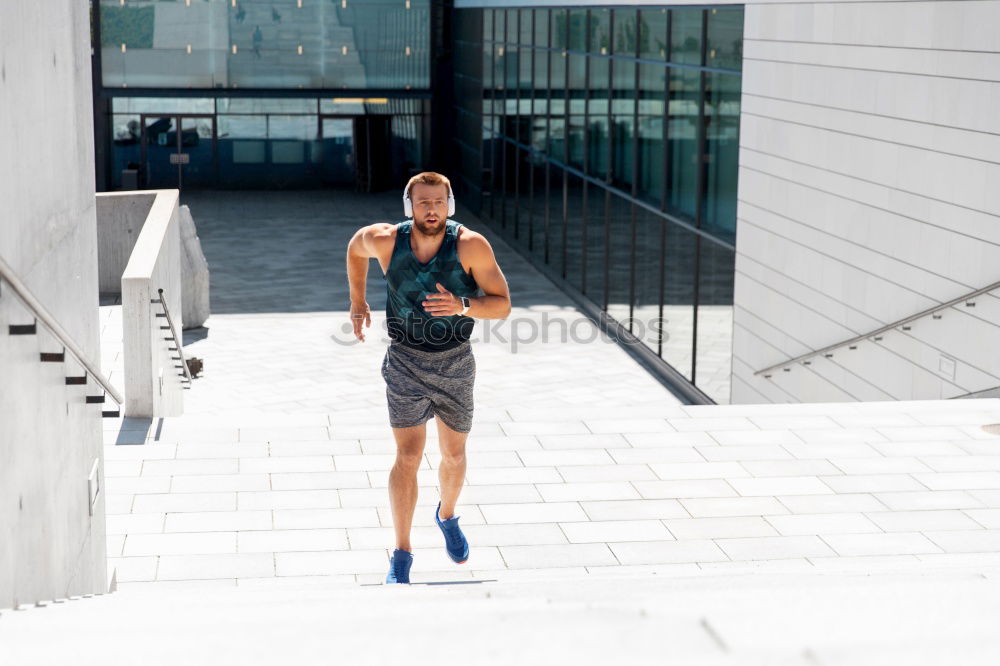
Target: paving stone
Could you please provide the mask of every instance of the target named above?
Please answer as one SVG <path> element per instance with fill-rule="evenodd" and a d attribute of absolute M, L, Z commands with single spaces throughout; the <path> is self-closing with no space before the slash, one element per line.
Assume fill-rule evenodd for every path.
<path fill-rule="evenodd" d="M 816 536 L 774 536 L 768 537 L 734 538 L 716 539 L 715 543 L 733 560 L 770 560 L 792 558 L 802 558 L 835 554 L 831 548 Z"/>
<path fill-rule="evenodd" d="M 845 556 L 876 555 L 895 555 L 942 552 L 940 548 L 922 534 L 911 532 L 899 533 L 863 534 L 838 534 L 824 535 L 823 540 L 828 544 L 839 554 Z"/>

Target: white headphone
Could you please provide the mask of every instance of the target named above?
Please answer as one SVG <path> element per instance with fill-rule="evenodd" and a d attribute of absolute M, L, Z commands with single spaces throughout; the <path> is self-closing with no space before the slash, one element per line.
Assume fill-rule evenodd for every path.
<path fill-rule="evenodd" d="M 413 218 L 413 211 L 411 199 L 409 197 L 409 186 L 404 189 L 403 197 L 404 213 L 407 218 Z M 449 183 L 447 186 L 448 190 L 448 216 L 449 218 L 455 215 L 456 209 L 455 199 Z"/>

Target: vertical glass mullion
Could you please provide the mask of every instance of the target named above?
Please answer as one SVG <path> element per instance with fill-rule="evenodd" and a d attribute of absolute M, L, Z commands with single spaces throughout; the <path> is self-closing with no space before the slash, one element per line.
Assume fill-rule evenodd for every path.
<path fill-rule="evenodd" d="M 570 80 L 569 63 L 570 59 L 568 53 L 570 26 L 570 15 L 567 11 L 565 33 L 563 42 L 565 46 L 561 56 L 566 58 L 564 88 L 565 97 L 564 110 L 564 151 L 563 160 L 564 166 L 569 164 L 570 95 Z M 562 172 L 562 217 L 561 276 L 566 279 L 567 253 L 568 198 L 568 171 L 563 167 Z"/>
<path fill-rule="evenodd" d="M 609 20 L 609 51 L 612 56 L 609 60 L 608 71 L 608 80 L 609 88 L 607 108 L 607 161 L 604 178 L 606 184 L 610 185 L 613 179 L 614 159 L 614 147 L 613 138 L 615 133 L 612 112 L 614 100 L 613 89 L 613 84 L 615 73 L 616 54 L 614 49 L 615 21 L 616 12 L 612 10 Z M 602 310 L 607 311 L 609 306 L 610 292 L 611 233 L 610 233 L 612 193 L 607 186 L 605 190 L 604 220 L 604 249 Z"/>
<path fill-rule="evenodd" d="M 515 97 L 514 136 L 515 144 L 513 152 L 515 156 L 514 171 L 514 225 L 513 233 L 515 239 L 519 238 L 519 228 L 521 204 L 520 199 L 520 180 L 521 148 L 516 144 L 523 143 L 521 134 L 523 126 L 521 115 L 521 94 L 520 77 L 521 65 L 520 60 L 522 56 L 520 40 L 520 24 L 523 10 L 517 9 L 515 13 L 517 17 L 517 24 L 514 33 L 518 41 L 517 48 L 517 59 L 514 64 L 515 80 Z"/>
<path fill-rule="evenodd" d="M 670 73 L 669 57 L 672 47 L 671 41 L 672 29 L 673 10 L 668 10 L 666 24 L 665 47 L 666 58 L 664 82 L 664 100 L 662 126 L 663 164 L 663 182 L 661 198 L 661 210 L 666 211 L 669 194 L 668 190 L 670 182 L 669 135 Z M 659 282 L 659 300 L 657 344 L 657 353 L 662 359 L 663 353 L 663 334 L 666 260 L 666 225 L 670 223 L 661 217 L 661 235 L 660 244 L 661 252 Z"/>
<path fill-rule="evenodd" d="M 590 134 L 589 119 L 590 83 L 590 65 L 591 57 L 589 53 L 590 38 L 590 32 L 592 28 L 591 11 L 587 10 L 585 14 L 584 37 L 584 50 L 588 52 L 584 57 L 584 64 L 583 81 L 585 82 L 583 100 L 583 171 L 585 175 L 590 175 L 590 145 L 589 138 Z M 589 221 L 588 211 L 589 199 L 588 193 L 590 188 L 586 179 L 584 179 L 581 194 L 581 217 L 580 221 L 581 255 L 581 266 L 580 289 L 581 293 L 587 294 L 587 228 Z"/>
<path fill-rule="evenodd" d="M 501 46 L 503 50 L 502 73 L 503 88 L 501 117 L 498 130 L 500 134 L 498 142 L 500 149 L 501 170 L 500 207 L 499 213 L 501 229 L 506 230 L 506 219 L 508 185 L 507 180 L 507 157 L 509 150 L 507 138 L 508 116 L 508 100 L 510 93 L 508 82 L 509 78 L 508 74 L 509 48 L 508 37 L 510 32 L 509 15 L 505 15 L 503 41 Z"/>
<path fill-rule="evenodd" d="M 530 32 L 531 36 L 531 52 L 530 109 L 528 127 L 528 137 L 525 142 L 530 148 L 534 149 L 535 111 L 535 100 L 536 94 L 535 83 L 536 79 L 535 72 L 535 66 L 537 50 L 535 42 L 535 12 L 540 10 L 529 9 L 531 20 Z M 529 151 L 528 156 L 528 166 L 529 170 L 528 177 L 529 186 L 528 201 L 528 232 L 528 246 L 529 254 L 533 252 L 534 246 L 534 199 L 535 189 L 534 185 L 535 171 L 534 165 L 535 161 L 533 153 Z"/>
<path fill-rule="evenodd" d="M 702 226 L 704 210 L 703 202 L 705 183 L 705 123 L 704 119 L 706 74 L 705 69 L 708 14 L 708 10 L 703 8 L 701 26 L 701 43 L 700 64 L 702 68 L 699 72 L 698 115 L 695 153 L 697 166 L 696 181 L 695 224 L 699 230 Z M 694 309 L 693 314 L 691 383 L 697 385 L 696 378 L 698 332 L 698 318 L 700 291 L 700 267 L 702 236 L 696 233 L 695 240 L 695 253 L 693 270 L 694 278 Z"/>
<path fill-rule="evenodd" d="M 634 66 L 633 101 L 632 169 L 632 183 L 631 194 L 634 199 L 638 194 L 639 172 L 639 154 L 638 145 L 639 129 L 638 98 L 640 67 L 636 62 Z M 637 213 L 636 206 L 633 202 L 630 206 L 630 222 L 631 230 L 630 253 L 629 325 L 629 331 L 632 332 L 636 299 L 635 281 L 636 277 L 636 223 Z M 640 10 L 635 9 L 635 49 L 633 54 L 637 59 L 640 55 L 641 27 L 641 17 Z"/>
<path fill-rule="evenodd" d="M 547 83 L 546 88 L 546 152 L 545 167 L 544 242 L 544 263 L 549 265 L 550 257 L 550 214 L 551 206 L 550 191 L 551 169 L 548 149 L 551 139 L 552 91 L 552 59 L 554 55 L 554 51 L 546 50 L 546 64 L 547 70 L 546 79 Z M 545 46 L 548 50 L 553 44 L 551 39 L 553 19 L 551 10 L 546 9 L 547 15 L 547 25 L 546 42 Z"/>

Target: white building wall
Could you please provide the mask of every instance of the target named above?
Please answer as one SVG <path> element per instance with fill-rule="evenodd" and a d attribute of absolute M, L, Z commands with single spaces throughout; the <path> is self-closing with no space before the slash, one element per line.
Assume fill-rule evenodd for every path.
<path fill-rule="evenodd" d="M 0 162 L 0 255 L 97 366 L 99 365 L 98 290 L 89 14 L 88 3 L 75 0 L 5 0 L 0 3 L 0 143 L 5 157 Z M 95 460 L 99 460 L 100 480 L 103 486 L 101 404 L 84 404 L 86 394 L 101 394 L 94 386 L 65 386 L 65 376 L 83 374 L 77 364 L 39 363 L 39 351 L 59 352 L 61 348 L 40 324 L 38 336 L 9 336 L 8 324 L 31 324 L 32 317 L 5 282 L 0 288 L 0 607 L 107 590 L 104 493 L 100 492 L 91 517 L 87 479 Z"/>
<path fill-rule="evenodd" d="M 962 304 L 913 323 L 911 331 L 888 331 L 880 342 L 867 341 L 766 379 L 755 372 L 775 363 L 869 331 L 1000 280 L 1000 29 L 1000 0 L 942 2 L 747 3 L 745 20 L 734 329 L 732 402 L 801 402 L 940 398 L 1000 386 L 1000 300 L 995 295 L 979 296 L 973 308 Z"/>

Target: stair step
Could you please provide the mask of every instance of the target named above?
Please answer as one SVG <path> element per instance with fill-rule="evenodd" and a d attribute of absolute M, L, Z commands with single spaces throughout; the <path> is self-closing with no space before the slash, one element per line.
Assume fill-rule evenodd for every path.
<path fill-rule="evenodd" d="M 119 408 L 114 410 L 102 410 L 102 417 L 109 418 L 119 418 L 120 414 Z"/>
<path fill-rule="evenodd" d="M 54 353 L 48 352 L 40 352 L 40 362 L 65 362 L 65 352 Z"/>
<path fill-rule="evenodd" d="M 87 375 L 81 376 L 74 376 L 66 377 L 66 385 L 85 385 L 87 382 Z"/>
<path fill-rule="evenodd" d="M 20 325 L 9 325 L 9 335 L 32 335 L 36 334 L 36 323 Z"/>
<path fill-rule="evenodd" d="M 85 401 L 88 404 L 101 404 L 105 402 L 105 395 L 97 395 L 93 396 L 87 395 Z"/>

